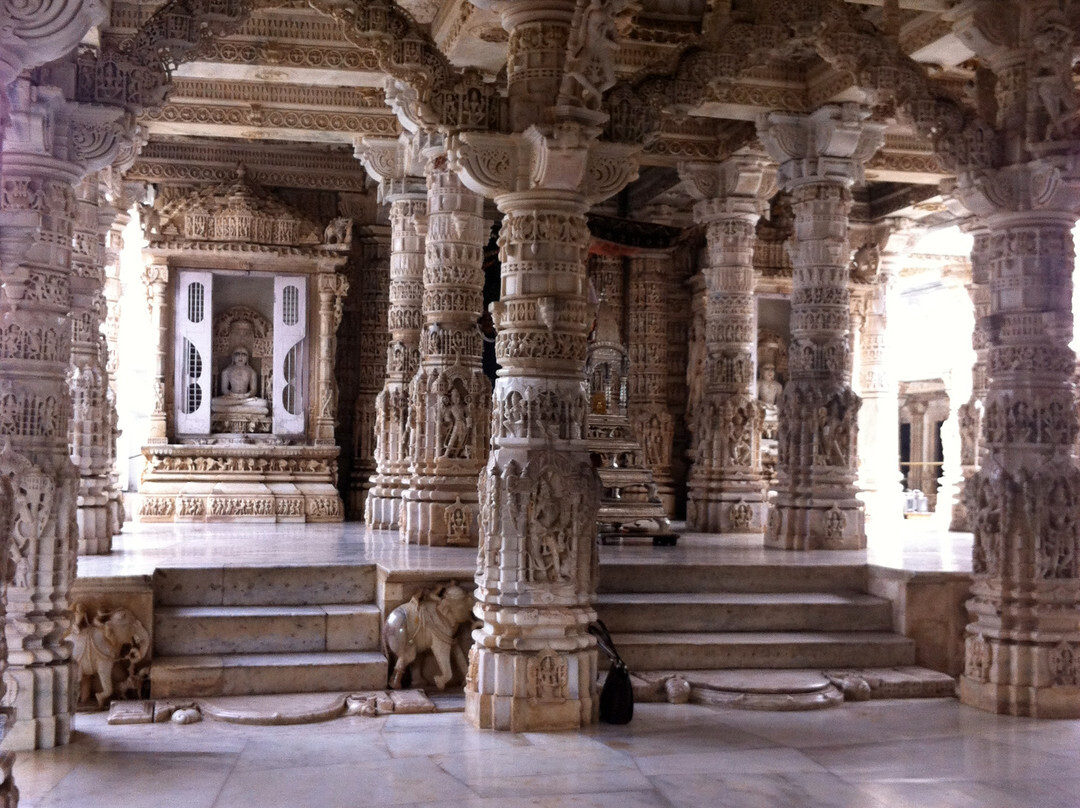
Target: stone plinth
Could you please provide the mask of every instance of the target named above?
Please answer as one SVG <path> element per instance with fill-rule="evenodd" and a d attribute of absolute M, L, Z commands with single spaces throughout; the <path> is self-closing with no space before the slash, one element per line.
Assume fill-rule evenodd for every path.
<path fill-rule="evenodd" d="M 220 444 L 216 445 L 157 445 L 144 447 L 147 466 L 140 488 L 136 517 L 145 522 L 216 521 L 275 522 L 338 522 L 343 520 L 343 505 L 335 484 L 338 449 L 334 447 L 298 447 L 267 444 L 261 446 Z"/>

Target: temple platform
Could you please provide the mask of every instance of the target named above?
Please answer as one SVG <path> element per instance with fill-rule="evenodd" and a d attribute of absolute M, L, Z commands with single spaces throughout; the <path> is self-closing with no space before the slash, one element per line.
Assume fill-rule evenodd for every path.
<path fill-rule="evenodd" d="M 396 531 L 373 531 L 360 524 L 127 524 L 109 556 L 81 556 L 71 599 L 103 610 L 127 606 L 152 631 L 151 697 L 209 697 L 373 688 L 386 681 L 386 662 L 379 645 L 381 620 L 420 589 L 451 581 L 471 587 L 476 561 L 475 549 L 402 544 Z M 872 669 L 907 682 L 912 670 L 923 685 L 912 693 L 939 695 L 944 685 L 932 672 L 954 677 L 962 671 L 964 610 L 970 579 L 970 535 L 935 532 L 925 523 L 899 523 L 872 536 L 867 550 L 793 552 L 764 548 L 760 535 L 710 535 L 684 531 L 678 547 L 657 547 L 647 538 L 627 538 L 621 543 L 601 547 L 597 607 L 631 669 L 653 679 L 693 671 L 701 682 L 708 671 L 743 671 L 810 670 L 817 676 Z"/>

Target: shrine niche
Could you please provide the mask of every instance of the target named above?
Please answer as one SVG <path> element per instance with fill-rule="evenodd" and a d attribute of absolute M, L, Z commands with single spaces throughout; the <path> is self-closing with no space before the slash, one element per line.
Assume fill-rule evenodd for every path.
<path fill-rule="evenodd" d="M 656 460 L 656 448 L 640 443 L 628 416 L 628 382 L 630 374 L 630 359 L 621 339 L 619 323 L 620 307 L 610 300 L 611 292 L 606 286 L 619 288 L 595 260 L 591 272 L 595 286 L 603 290 L 597 309 L 596 325 L 588 349 L 585 370 L 591 408 L 586 421 L 588 448 L 602 485 L 602 492 L 597 519 L 601 537 L 632 535 L 652 536 L 657 544 L 675 544 L 676 538 L 658 493 L 651 466 Z"/>
<path fill-rule="evenodd" d="M 146 281 L 159 342 L 151 434 L 143 452 L 148 461 L 140 487 L 139 518 L 145 521 L 339 521 L 344 516 L 336 485 L 338 449 L 334 440 L 337 398 L 334 378 L 335 336 L 348 283 L 338 271 L 348 259 L 350 222 L 339 219 L 322 228 L 247 178 L 241 166 L 234 181 L 159 203 L 147 211 L 148 263 Z"/>

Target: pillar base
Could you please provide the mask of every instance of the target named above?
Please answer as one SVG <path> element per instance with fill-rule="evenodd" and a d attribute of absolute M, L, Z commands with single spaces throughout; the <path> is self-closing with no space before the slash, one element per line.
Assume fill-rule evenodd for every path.
<path fill-rule="evenodd" d="M 597 657 L 595 649 L 565 653 L 547 649 L 537 654 L 504 652 L 474 646 L 470 656 L 470 673 L 466 688 L 465 718 L 475 728 L 517 732 L 574 730 L 595 723 L 598 717 L 598 700 L 596 691 Z"/>
<path fill-rule="evenodd" d="M 364 511 L 366 524 L 370 529 L 387 530 L 398 530 L 399 522 L 402 492 L 405 487 L 401 479 L 396 477 L 379 476 L 375 479 L 374 484 L 368 492 Z"/>
<path fill-rule="evenodd" d="M 843 550 L 866 549 L 865 518 L 862 503 L 852 499 L 835 502 L 817 502 L 809 505 L 781 503 L 774 503 L 770 511 L 764 543 L 767 547 L 789 550 Z"/>
<path fill-rule="evenodd" d="M 983 682 L 965 675 L 960 677 L 957 690 L 958 697 L 962 703 L 991 713 L 1036 718 L 1080 718 L 1080 686 L 1060 686 L 1054 685 L 1042 687 Z"/>
<path fill-rule="evenodd" d="M 10 666 L 4 678 L 8 689 L 4 700 L 15 708 L 15 719 L 3 741 L 2 749 L 12 751 L 26 751 L 51 748 L 68 744 L 71 736 L 74 700 L 74 667 L 72 663 L 26 667 Z"/>
<path fill-rule="evenodd" d="M 734 484 L 730 481 L 718 480 L 702 482 L 691 482 L 688 500 L 687 525 L 694 530 L 712 533 L 731 533 L 762 532 L 766 527 L 768 512 L 763 483 L 740 481 Z"/>
<path fill-rule="evenodd" d="M 481 538 L 476 516 L 480 508 L 476 493 L 476 477 L 481 472 L 477 471 L 462 477 L 440 476 L 436 477 L 418 476 L 412 478 L 408 487 L 401 494 L 401 541 L 406 544 L 425 544 L 430 547 L 475 547 Z"/>

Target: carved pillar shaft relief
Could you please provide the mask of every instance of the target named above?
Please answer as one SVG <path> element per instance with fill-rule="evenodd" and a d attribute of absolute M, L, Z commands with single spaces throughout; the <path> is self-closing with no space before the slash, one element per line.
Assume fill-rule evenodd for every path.
<path fill-rule="evenodd" d="M 1071 288 L 1074 213 L 1050 215 L 1036 212 L 987 216 L 990 305 L 987 356 L 988 385 L 985 394 L 982 464 L 965 485 L 965 500 L 974 537 L 972 598 L 967 607 L 974 620 L 968 627 L 966 669 L 959 688 L 962 700 L 989 710 L 1039 716 L 1078 717 L 1080 710 L 1075 688 L 1080 681 L 1074 627 L 1080 608 L 1080 522 L 1075 504 L 1080 496 L 1080 471 L 1071 455 L 1078 431 L 1072 381 L 1076 359 L 1069 345 L 1072 333 Z"/>
<path fill-rule="evenodd" d="M 409 385 L 419 366 L 420 337 L 423 320 L 422 310 L 427 196 L 419 176 L 422 171 L 415 143 L 404 137 L 400 140 L 366 139 L 357 146 L 356 154 L 371 174 L 379 180 L 383 198 L 390 202 L 390 278 L 387 323 L 390 339 L 387 348 L 385 383 L 376 400 L 376 470 L 367 498 L 365 517 L 367 526 L 378 529 L 399 529 L 402 491 L 408 484 L 412 422 L 409 405 Z"/>
<path fill-rule="evenodd" d="M 73 223 L 76 213 L 74 188 L 85 170 L 49 151 L 55 144 L 63 155 L 70 133 L 55 120 L 63 111 L 62 99 L 35 96 L 27 86 L 15 92 L 11 116 L 19 123 L 8 130 L 0 160 L 0 264 L 3 281 L 0 316 L 0 473 L 14 494 L 14 515 L 10 534 L 13 577 L 7 588 L 8 691 L 5 703 L 15 706 L 18 718 L 7 740 L 9 748 L 27 749 L 67 743 L 71 727 L 71 650 L 63 638 L 69 622 L 68 591 L 75 572 L 77 475 L 70 459 L 68 445 L 72 401 L 67 379 L 72 355 L 72 271 Z"/>
<path fill-rule="evenodd" d="M 672 256 L 670 252 L 643 252 L 628 258 L 629 280 L 628 349 L 630 361 L 629 386 L 629 417 L 644 451 L 645 461 L 653 473 L 660 499 L 669 515 L 674 512 L 674 490 L 672 470 L 673 420 L 667 408 L 667 383 L 668 367 L 667 344 L 668 317 L 667 284 L 672 271 Z"/>
<path fill-rule="evenodd" d="M 899 470 L 898 399 L 898 384 L 893 368 L 893 342 L 896 336 L 888 332 L 888 318 L 897 279 L 916 237 L 912 231 L 898 230 L 890 235 L 881 254 L 876 274 L 860 304 L 861 325 L 855 387 L 862 400 L 859 415 L 858 468 L 861 497 L 866 504 L 867 520 L 884 526 L 901 518 L 903 510 L 901 475 Z"/>
<path fill-rule="evenodd" d="M 150 415 L 146 443 L 150 445 L 167 443 L 168 427 L 166 399 L 166 386 L 168 375 L 168 361 L 171 337 L 169 326 L 169 306 L 168 295 L 170 270 L 167 264 L 155 263 L 147 266 L 143 275 L 143 281 L 146 288 L 147 302 L 150 312 L 151 328 L 157 337 L 155 356 L 153 389 L 154 393 L 153 407 Z"/>
<path fill-rule="evenodd" d="M 107 313 L 104 293 L 105 232 L 100 225 L 100 207 L 98 177 L 90 174 L 77 187 L 72 250 L 71 292 L 72 296 L 71 327 L 72 354 L 70 384 L 73 408 L 69 431 L 70 456 L 79 473 L 78 511 L 79 549 L 80 554 L 108 553 L 111 549 L 110 502 L 110 479 L 114 454 L 109 447 L 115 445 L 113 407 L 108 393 L 107 346 L 101 329 Z"/>
<path fill-rule="evenodd" d="M 987 363 L 989 347 L 988 316 L 990 312 L 989 253 L 990 234 L 986 227 L 973 218 L 966 223 L 965 228 L 974 237 L 971 255 L 971 281 L 967 289 L 973 306 L 974 322 L 971 345 L 975 352 L 975 361 L 972 368 L 972 392 L 968 401 L 960 405 L 958 412 L 958 422 L 960 437 L 960 460 L 962 479 L 960 495 L 952 511 L 950 531 L 972 531 L 972 525 L 964 493 L 967 483 L 979 468 L 985 447 L 981 435 L 988 381 L 987 374 Z"/>
<path fill-rule="evenodd" d="M 793 275 L 789 377 L 780 402 L 777 496 L 770 511 L 765 543 L 785 549 L 826 549 L 865 547 L 862 504 L 855 496 L 857 418 L 860 400 L 851 388 L 849 370 L 849 273 L 848 216 L 851 205 L 851 186 L 862 177 L 862 164 L 883 142 L 882 126 L 865 123 L 865 113 L 853 106 L 823 108 L 806 117 L 772 113 L 759 129 L 763 142 L 780 164 L 781 187 L 791 192 L 796 232 L 790 247 Z"/>
<path fill-rule="evenodd" d="M 702 269 L 705 291 L 703 327 L 703 382 L 694 423 L 694 462 L 689 485 L 688 524 L 695 529 L 710 532 L 762 530 L 765 523 L 765 494 L 760 464 L 760 442 L 764 407 L 753 395 L 756 342 L 753 256 L 756 224 L 775 188 L 776 171 L 762 155 L 739 154 L 719 166 L 682 166 L 681 171 L 700 200 L 694 207 L 695 220 L 706 224 L 708 264 Z"/>
<path fill-rule="evenodd" d="M 990 711 L 1041 717 L 1080 717 L 1080 642 L 1076 630 L 1080 614 L 1080 471 L 1072 454 L 1078 428 L 1072 382 L 1077 360 L 1069 345 L 1072 335 L 1073 228 L 1080 210 L 1080 175 L 1075 156 L 1080 130 L 1080 107 L 1072 76 L 1076 31 L 1059 3 L 1043 0 L 1018 3 L 971 1 L 957 8 L 953 29 L 995 78 L 996 130 L 981 131 L 982 141 L 995 149 L 999 159 L 986 166 L 965 166 L 957 173 L 956 196 L 976 218 L 973 281 L 988 269 L 989 311 L 985 318 L 987 380 L 982 429 L 981 465 L 965 485 L 965 498 L 974 538 L 972 599 L 966 604 L 972 621 L 967 627 L 965 670 L 957 687 L 961 701 Z"/>
<path fill-rule="evenodd" d="M 352 449 L 353 459 L 347 509 L 350 519 L 363 519 L 367 494 L 371 487 L 370 479 L 376 472 L 376 426 L 378 422 L 376 401 L 386 382 L 386 348 L 388 341 L 387 325 L 389 304 L 390 260 L 389 232 L 373 238 L 364 248 L 363 262 L 357 273 L 356 306 L 355 315 L 359 317 L 356 395 L 352 419 Z"/>
<path fill-rule="evenodd" d="M 409 543 L 475 545 L 477 540 L 477 475 L 483 468 L 489 445 L 491 385 L 482 371 L 482 338 L 476 325 L 483 308 L 483 251 L 488 239 L 488 224 L 483 217 L 484 197 L 464 186 L 447 164 L 441 149 L 432 155 L 427 169 L 428 213 L 425 250 L 423 306 L 424 324 L 420 341 L 421 365 L 410 386 L 410 406 L 413 422 L 410 483 L 403 495 L 402 540 Z"/>
<path fill-rule="evenodd" d="M 99 194 L 105 204 L 99 205 L 99 227 L 105 234 L 104 292 L 105 304 L 104 332 L 106 344 L 107 404 L 107 416 L 110 433 L 106 448 L 109 455 L 108 512 L 108 535 L 119 534 L 124 521 L 123 498 L 117 441 L 120 435 L 118 427 L 119 415 L 117 408 L 117 377 L 120 359 L 119 333 L 122 289 L 121 273 L 121 257 L 124 247 L 123 232 L 130 222 L 129 212 L 135 197 L 137 186 L 128 186 L 121 182 L 118 171 L 110 167 L 99 174 L 102 178 Z"/>
<path fill-rule="evenodd" d="M 502 298 L 495 308 L 497 329 L 496 352 L 502 368 L 495 386 L 491 455 L 480 485 L 481 543 L 477 575 L 484 629 L 476 634 L 477 673 L 466 696 L 471 719 L 481 726 L 516 730 L 532 726 L 576 726 L 593 721 L 595 654 L 585 629 L 595 614 L 590 604 L 595 587 L 598 482 L 586 448 L 585 431 L 588 402 L 583 375 L 591 316 L 586 295 L 585 256 L 589 237 L 584 216 L 586 205 L 577 193 L 511 193 L 496 199 L 504 217 L 500 239 L 502 262 Z M 520 666 L 521 683 L 504 697 L 498 689 L 503 666 Z"/>
<path fill-rule="evenodd" d="M 517 731 L 574 728 L 596 721 L 596 648 L 586 626 L 592 621 L 598 559 L 596 538 L 600 483 L 589 457 L 586 430 L 589 400 L 584 374 L 594 310 L 589 304 L 586 259 L 590 237 L 584 217 L 591 204 L 620 190 L 636 175 L 635 148 L 595 141 L 594 130 L 566 119 L 556 127 L 538 125 L 520 134 L 463 133 L 451 139 L 448 150 L 449 163 L 468 187 L 492 197 L 504 216 L 500 231 L 501 297 L 492 309 L 496 330 L 496 356 L 501 367 L 493 395 L 490 457 L 480 480 L 480 542 L 477 573 L 477 611 L 484 625 L 475 632 L 466 687 L 466 718 L 477 727 Z M 572 4 L 539 7 L 565 32 Z M 511 79 L 511 99 L 520 97 L 519 112 L 532 102 L 520 76 Z M 520 33 L 512 25 L 509 64 L 533 57 L 513 44 Z"/>
<path fill-rule="evenodd" d="M 319 404 L 312 433 L 315 445 L 331 446 L 336 444 L 334 434 L 337 417 L 338 391 L 334 373 L 334 366 L 337 350 L 337 330 L 342 318 L 343 301 L 348 292 L 348 281 L 345 276 L 334 271 L 332 267 L 317 275 L 318 305 L 317 383 Z"/>

